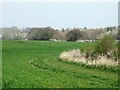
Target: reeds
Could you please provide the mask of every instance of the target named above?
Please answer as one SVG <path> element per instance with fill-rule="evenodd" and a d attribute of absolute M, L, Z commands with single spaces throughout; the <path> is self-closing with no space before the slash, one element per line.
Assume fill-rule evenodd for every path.
<path fill-rule="evenodd" d="M 95 66 L 114 66 L 114 67 L 118 66 L 118 62 L 114 60 L 111 58 L 106 58 L 108 57 L 101 55 L 103 56 L 97 56 L 97 58 L 93 60 L 92 61 L 91 57 L 86 58 L 85 55 L 85 53 L 80 53 L 82 52 L 78 49 L 73 49 L 73 50 L 62 52 L 59 57 L 61 60 L 71 62 L 82 63 L 86 65 Z"/>

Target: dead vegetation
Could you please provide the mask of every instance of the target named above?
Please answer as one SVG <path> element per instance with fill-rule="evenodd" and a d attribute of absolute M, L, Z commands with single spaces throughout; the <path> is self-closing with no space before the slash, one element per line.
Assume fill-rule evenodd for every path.
<path fill-rule="evenodd" d="M 86 57 L 86 54 L 84 53 L 80 53 L 82 52 L 78 49 L 73 49 L 73 50 L 62 52 L 59 57 L 61 60 L 71 62 L 82 63 L 86 65 L 95 66 L 114 66 L 114 67 L 118 66 L 118 61 L 115 61 L 115 60 L 111 58 L 107 58 L 107 56 L 102 56 L 104 55 L 100 56 L 97 56 L 96 59 L 93 60 L 91 57 Z"/>

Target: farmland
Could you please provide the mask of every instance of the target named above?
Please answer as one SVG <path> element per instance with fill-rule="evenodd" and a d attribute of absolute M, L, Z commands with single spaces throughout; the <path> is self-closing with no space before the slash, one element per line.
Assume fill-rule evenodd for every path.
<path fill-rule="evenodd" d="M 2 70 L 3 88 L 117 88 L 118 86 L 118 76 L 117 72 L 113 72 L 108 70 L 103 70 L 96 68 L 91 68 L 85 67 L 81 65 L 72 64 L 60 61 L 59 60 L 59 56 L 61 52 L 75 48 L 83 48 L 92 44 L 96 44 L 95 43 L 83 42 L 84 43 L 70 42 L 64 42 L 36 41 L 11 41 L 7 40 L 2 42 L 3 45 L 2 50 L 3 50 L 2 55 Z"/>

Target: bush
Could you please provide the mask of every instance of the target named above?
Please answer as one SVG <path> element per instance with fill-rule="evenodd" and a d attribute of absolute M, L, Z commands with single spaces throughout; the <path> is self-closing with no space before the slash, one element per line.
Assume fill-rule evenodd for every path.
<path fill-rule="evenodd" d="M 91 46 L 85 48 L 83 52 L 85 53 L 85 57 L 91 59 L 89 60 L 93 60 L 97 58 L 97 56 L 95 50 L 95 46 L 91 45 Z"/>
<path fill-rule="evenodd" d="M 116 61 L 118 61 L 118 55 L 119 57 L 118 53 L 117 44 L 111 35 L 105 35 L 105 36 L 97 41 L 95 45 L 90 45 L 89 47 L 83 48 L 85 49 L 81 51 L 83 51 L 84 54 L 85 52 L 85 57 L 90 60 L 94 60 L 98 58 L 98 56 L 102 56 L 102 55 L 109 59 L 110 58 Z"/>
<path fill-rule="evenodd" d="M 99 54 L 103 54 L 104 55 L 108 53 L 112 52 L 116 49 L 117 45 L 115 42 L 114 38 L 110 35 L 105 35 L 104 37 L 99 39 L 100 40 L 97 40 L 96 48 L 96 52 Z"/>

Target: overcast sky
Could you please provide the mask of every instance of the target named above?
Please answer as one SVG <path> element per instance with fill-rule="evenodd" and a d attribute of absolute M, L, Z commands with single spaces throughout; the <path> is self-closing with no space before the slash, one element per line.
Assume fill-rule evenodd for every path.
<path fill-rule="evenodd" d="M 4 27 L 17 26 L 21 28 L 26 27 L 31 27 L 35 26 L 40 27 L 51 26 L 55 28 L 65 28 L 70 27 L 68 28 L 77 27 L 82 27 L 82 28 L 86 26 L 86 27 L 91 28 L 103 27 L 110 26 L 117 26 L 118 24 L 118 3 L 116 2 L 71 2 L 73 3 L 67 2 L 35 2 L 21 2 L 17 3 L 7 2 L 2 4 L 2 27 Z"/>

